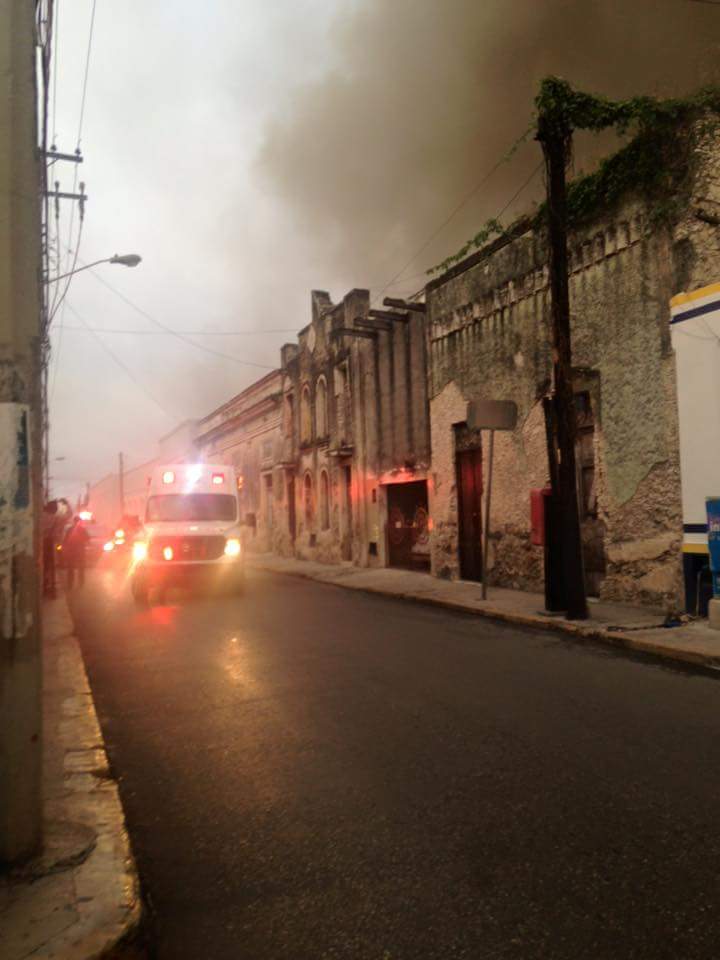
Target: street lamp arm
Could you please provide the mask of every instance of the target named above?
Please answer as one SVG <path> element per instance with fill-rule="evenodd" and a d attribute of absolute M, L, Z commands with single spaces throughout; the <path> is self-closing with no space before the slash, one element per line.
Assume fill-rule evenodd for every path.
<path fill-rule="evenodd" d="M 121 264 L 125 266 L 132 267 L 136 266 L 141 262 L 141 258 L 138 254 L 115 255 L 111 257 L 100 259 L 68 272 L 55 277 L 48 278 L 45 282 L 49 284 L 104 263 Z"/>
<path fill-rule="evenodd" d="M 50 278 L 45 282 L 48 284 L 52 283 L 88 269 L 103 263 L 110 262 L 111 258 L 103 258 L 69 272 Z"/>

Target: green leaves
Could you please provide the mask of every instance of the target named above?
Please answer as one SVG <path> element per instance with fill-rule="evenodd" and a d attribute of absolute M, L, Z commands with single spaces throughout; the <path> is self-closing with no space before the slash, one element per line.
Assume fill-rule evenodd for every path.
<path fill-rule="evenodd" d="M 705 115 L 713 115 L 711 123 L 717 124 L 716 115 L 720 115 L 720 88 L 706 86 L 687 98 L 658 99 L 645 95 L 617 101 L 575 90 L 562 78 L 550 75 L 542 81 L 535 102 L 536 113 L 534 122 L 503 159 L 508 161 L 532 133 L 539 140 L 550 131 L 570 139 L 573 130 L 579 129 L 597 132 L 612 128 L 622 136 L 634 130 L 634 137 L 625 147 L 601 162 L 596 171 L 568 184 L 568 217 L 571 225 L 577 225 L 610 210 L 631 191 L 646 203 L 651 222 L 667 221 L 675 216 L 689 182 L 692 153 L 696 133 L 692 124 Z M 505 235 L 510 230 L 494 218 L 487 221 L 473 238 L 467 241 L 459 251 L 426 272 L 430 274 L 446 270 L 489 242 L 493 237 Z M 534 223 L 539 227 L 544 221 L 545 205 L 536 212 Z"/>

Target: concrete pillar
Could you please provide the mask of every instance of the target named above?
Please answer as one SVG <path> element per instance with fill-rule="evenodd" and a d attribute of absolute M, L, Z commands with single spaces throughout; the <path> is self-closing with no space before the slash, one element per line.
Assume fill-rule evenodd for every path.
<path fill-rule="evenodd" d="M 41 841 L 41 646 L 38 519 L 41 496 L 40 282 L 41 278 L 40 187 L 37 142 L 34 18 L 35 4 L 25 0 L 0 0 L 0 863 L 18 862 L 38 851 Z"/>

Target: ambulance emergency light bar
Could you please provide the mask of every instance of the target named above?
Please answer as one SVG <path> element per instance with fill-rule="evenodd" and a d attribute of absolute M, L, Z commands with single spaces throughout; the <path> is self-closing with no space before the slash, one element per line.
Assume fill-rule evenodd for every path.
<path fill-rule="evenodd" d="M 202 467 L 198 465 L 194 465 L 188 469 L 188 479 L 190 483 L 197 483 L 201 479 L 202 471 Z M 173 484 L 176 479 L 175 471 L 167 470 L 162 473 L 162 480 L 163 484 Z M 218 472 L 213 472 L 211 479 L 212 485 L 222 485 L 225 481 L 225 477 L 224 473 Z"/>

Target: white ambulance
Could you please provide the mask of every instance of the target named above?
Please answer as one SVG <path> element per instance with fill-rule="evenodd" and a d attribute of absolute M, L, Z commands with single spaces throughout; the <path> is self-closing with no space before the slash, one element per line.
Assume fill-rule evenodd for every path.
<path fill-rule="evenodd" d="M 147 604 L 153 587 L 163 594 L 167 587 L 186 585 L 204 580 L 239 591 L 244 584 L 244 567 L 238 509 L 237 482 L 234 469 L 228 465 L 178 463 L 156 467 L 150 478 L 143 525 L 132 546 L 131 587 L 134 600 L 140 605 Z"/>

